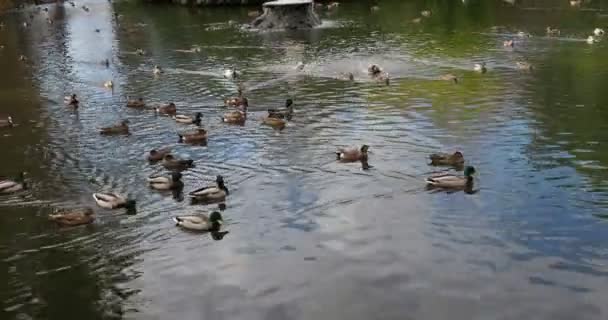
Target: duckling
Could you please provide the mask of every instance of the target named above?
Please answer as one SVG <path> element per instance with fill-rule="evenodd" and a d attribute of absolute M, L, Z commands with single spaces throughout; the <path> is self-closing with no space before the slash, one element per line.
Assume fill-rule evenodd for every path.
<path fill-rule="evenodd" d="M 163 158 L 161 165 L 167 169 L 172 170 L 177 170 L 181 171 L 190 168 L 194 167 L 194 161 L 190 159 L 186 160 L 182 159 L 178 159 L 174 157 L 174 156 L 170 154 L 166 154 Z"/>
<path fill-rule="evenodd" d="M 221 215 L 218 211 L 213 211 L 209 217 L 205 214 L 177 216 L 173 218 L 177 226 L 191 231 L 217 231 L 220 229 L 223 222 L 223 219 Z"/>
<path fill-rule="evenodd" d="M 243 98 L 243 104 L 240 108 L 242 109 L 225 113 L 222 117 L 222 121 L 226 123 L 239 124 L 243 125 L 246 120 L 247 116 L 248 102 L 246 98 Z"/>
<path fill-rule="evenodd" d="M 327 5 L 327 10 L 331 10 L 336 9 L 339 7 L 340 3 L 336 2 L 333 2 Z"/>
<path fill-rule="evenodd" d="M 603 29 L 599 28 L 595 28 L 594 31 L 594 35 L 600 37 L 598 36 L 602 36 L 606 33 L 605 32 Z"/>
<path fill-rule="evenodd" d="M 462 166 L 465 160 L 463 154 L 459 151 L 457 151 L 452 154 L 440 153 L 435 154 L 431 154 L 429 157 L 431 161 L 431 165 L 435 165 L 437 166 L 441 165 L 458 166 Z"/>
<path fill-rule="evenodd" d="M 126 106 L 129 108 L 142 109 L 146 107 L 146 105 L 143 99 L 141 97 L 136 100 L 128 100 Z"/>
<path fill-rule="evenodd" d="M 191 124 L 200 125 L 203 116 L 201 112 L 197 112 L 192 118 L 192 116 L 182 115 L 176 115 L 173 117 L 176 122 L 184 124 Z"/>
<path fill-rule="evenodd" d="M 369 146 L 367 145 L 361 145 L 360 149 L 354 148 L 339 148 L 336 152 L 336 159 L 341 162 L 352 162 L 361 161 L 367 159 Z"/>
<path fill-rule="evenodd" d="M 104 87 L 109 88 L 113 88 L 114 84 L 113 85 L 113 81 L 109 80 L 104 83 Z"/>
<path fill-rule="evenodd" d="M 455 75 L 449 74 L 446 74 L 439 76 L 439 80 L 446 81 L 454 82 L 456 84 L 458 83 L 458 79 Z"/>
<path fill-rule="evenodd" d="M 425 181 L 428 185 L 441 188 L 448 189 L 463 189 L 472 186 L 473 180 L 473 175 L 475 172 L 475 168 L 471 166 L 467 166 L 464 170 L 464 176 L 458 176 L 453 174 L 447 173 L 437 175 L 427 178 Z"/>
<path fill-rule="evenodd" d="M 196 190 L 189 193 L 189 195 L 193 200 L 201 202 L 208 202 L 206 203 L 215 202 L 219 202 L 224 201 L 229 192 L 221 175 L 216 176 L 216 186 L 210 186 L 201 188 Z"/>
<path fill-rule="evenodd" d="M 546 26 L 546 32 L 547 36 L 558 36 L 562 33 L 561 32 L 559 29 L 548 26 L 547 28 Z"/>
<path fill-rule="evenodd" d="M 591 34 L 586 40 L 587 43 L 589 44 L 593 44 L 599 41 L 593 36 Z"/>
<path fill-rule="evenodd" d="M 138 55 L 142 56 L 146 54 L 145 50 L 141 49 L 142 48 L 137 48 L 139 49 L 136 49 L 135 53 Z"/>
<path fill-rule="evenodd" d="M 22 171 L 16 178 L 12 179 L 4 178 L 0 177 L 0 194 L 9 194 L 17 192 L 23 190 L 27 189 L 27 184 L 25 180 L 27 173 Z"/>
<path fill-rule="evenodd" d="M 67 96 L 64 99 L 64 103 L 68 106 L 76 108 L 79 106 L 79 102 L 76 94 L 71 94 L 73 95 Z"/>
<path fill-rule="evenodd" d="M 533 65 L 527 62 L 523 61 L 517 61 L 516 64 L 517 69 L 522 70 L 531 71 L 534 69 Z"/>
<path fill-rule="evenodd" d="M 240 75 L 240 73 L 235 69 L 226 69 L 223 74 L 225 78 L 230 79 L 237 79 Z"/>
<path fill-rule="evenodd" d="M 515 43 L 514 40 L 510 39 L 512 40 L 505 40 L 503 43 L 503 47 L 509 47 L 513 48 Z"/>
<path fill-rule="evenodd" d="M 207 139 L 207 131 L 204 129 L 200 128 L 194 132 L 178 134 L 179 138 L 178 142 L 183 143 L 198 143 L 205 142 Z"/>
<path fill-rule="evenodd" d="M 111 192 L 101 192 L 99 193 L 95 193 L 92 195 L 94 199 L 98 206 L 107 209 L 112 209 L 125 208 L 129 211 L 134 211 L 136 207 L 136 200 L 130 200 L 123 196 L 119 194 Z"/>
<path fill-rule="evenodd" d="M 11 116 L 8 116 L 6 119 L 2 118 L 0 118 L 0 128 L 13 127 L 14 125 L 13 120 Z"/>
<path fill-rule="evenodd" d="M 427 18 L 431 17 L 432 13 L 430 10 L 424 10 L 420 12 L 421 16 Z"/>
<path fill-rule="evenodd" d="M 156 113 L 166 115 L 176 115 L 177 109 L 175 104 L 171 102 L 170 104 L 159 106 L 156 108 L 155 109 Z"/>
<path fill-rule="evenodd" d="M 157 65 L 155 65 L 153 69 L 153 74 L 155 75 L 159 75 L 163 73 L 164 73 L 162 69 Z"/>
<path fill-rule="evenodd" d="M 150 150 L 148 155 L 147 157 L 148 161 L 152 162 L 156 162 L 162 160 L 166 155 L 170 154 L 171 150 L 170 148 L 162 148 L 160 149 L 154 149 Z"/>
<path fill-rule="evenodd" d="M 68 226 L 76 226 L 81 225 L 88 224 L 92 223 L 95 219 L 94 211 L 90 208 L 82 208 L 80 209 L 67 209 L 58 211 L 48 216 L 49 220 L 53 221 L 61 225 Z"/>
<path fill-rule="evenodd" d="M 280 131 L 284 129 L 286 125 L 286 121 L 280 118 L 279 118 L 268 116 L 269 117 L 262 118 L 262 123 Z"/>
<path fill-rule="evenodd" d="M 292 119 L 294 113 L 293 100 L 291 99 L 287 99 L 285 103 L 285 108 L 275 109 L 268 109 L 268 118 L 272 118 L 285 119 L 289 121 Z"/>
<path fill-rule="evenodd" d="M 172 172 L 170 176 L 158 175 L 151 175 L 148 179 L 149 186 L 154 189 L 159 190 L 175 190 L 183 188 L 183 183 L 181 180 L 182 174 L 178 172 Z"/>
<path fill-rule="evenodd" d="M 485 73 L 487 72 L 486 63 L 484 62 L 480 63 L 476 63 L 474 66 L 473 70 L 480 73 Z"/>
<path fill-rule="evenodd" d="M 129 133 L 129 128 L 128 124 L 130 123 L 129 120 L 123 120 L 121 123 L 114 126 L 101 128 L 100 130 L 100 134 L 103 135 L 118 135 L 123 134 L 128 135 Z"/>

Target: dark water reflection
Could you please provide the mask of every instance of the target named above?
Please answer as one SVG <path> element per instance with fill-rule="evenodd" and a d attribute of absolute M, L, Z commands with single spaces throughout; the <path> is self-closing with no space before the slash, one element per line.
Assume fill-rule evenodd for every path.
<path fill-rule="evenodd" d="M 32 176 L 32 188 L 23 194 L 0 198 L 0 251 L 2 312 L 10 319 L 107 319 L 123 317 L 141 319 L 405 319 L 524 319 L 605 319 L 608 314 L 605 298 L 608 293 L 606 239 L 608 162 L 605 108 L 608 98 L 603 89 L 608 80 L 607 41 L 590 46 L 582 40 L 596 27 L 606 26 L 604 2 L 593 1 L 588 10 L 574 10 L 551 2 L 513 7 L 489 1 L 394 1 L 380 1 L 380 11 L 371 14 L 367 3 L 343 4 L 319 29 L 309 32 L 260 34 L 238 29 L 247 19 L 247 8 L 192 9 L 94 1 L 89 14 L 78 8 L 50 6 L 53 26 L 37 15 L 29 30 L 19 27 L 29 13 L 19 11 L 1 17 L 7 26 L 0 31 L 1 105 L 20 125 L 0 132 L 2 174 L 27 170 Z M 169 145 L 179 157 L 196 159 L 196 167 L 184 172 L 185 193 L 213 182 L 218 174 L 223 175 L 231 192 L 224 213 L 228 234 L 200 235 L 177 230 L 169 217 L 207 209 L 146 187 L 145 177 L 162 169 L 145 161 L 145 151 Z M 50 225 L 45 217 L 56 206 L 92 205 L 91 193 L 101 190 L 120 191 L 139 201 L 136 217 L 100 210 L 94 225 L 65 229 Z M 478 172 L 474 194 L 428 192 L 422 180 L 435 169 L 426 164 L 429 152 L 461 150 Z M 210 133 L 207 146 L 177 144 L 177 133 L 191 129 L 151 112 L 124 108 L 128 96 L 159 103 L 174 101 L 182 114 L 204 113 L 203 125 Z M 222 77 L 224 68 L 241 69 L 253 113 L 243 127 L 220 124 L 222 98 L 236 94 L 237 84 Z M 333 162 L 335 146 L 370 144 L 372 171 Z M 295 99 L 297 117 L 279 133 L 258 122 L 266 108 L 281 106 L 287 97 Z M 131 136 L 99 137 L 98 128 L 126 119 L 131 120 Z M 394 80 L 388 87 L 366 79 L 366 66 L 373 61 L 386 69 Z M 63 106 L 63 96 L 75 91 L 83 102 L 76 113 Z M 530 32 L 535 36 L 519 40 L 513 50 L 503 49 L 502 42 L 520 31 Z M 543 35 L 547 24 L 562 28 L 561 38 L 549 39 Z M 517 70 L 515 62 L 526 60 L 536 67 L 531 73 Z M 472 72 L 473 64 L 486 61 L 490 72 L 483 75 Z M 434 14 L 419 24 L 411 22 L 425 8 Z M 460 78 L 459 84 L 436 79 L 447 72 Z M 166 73 L 157 78 L 151 73 L 154 65 L 162 66 Z M 337 79 L 350 71 L 356 76 L 354 82 Z M 294 70 L 298 60 L 307 64 L 302 73 Z M 22 53 L 29 58 L 24 64 L 16 60 Z M 112 91 L 102 85 L 110 79 L 114 84 Z M 201 53 L 183 52 L 200 45 Z M 139 47 L 147 51 L 143 57 L 134 53 Z"/>

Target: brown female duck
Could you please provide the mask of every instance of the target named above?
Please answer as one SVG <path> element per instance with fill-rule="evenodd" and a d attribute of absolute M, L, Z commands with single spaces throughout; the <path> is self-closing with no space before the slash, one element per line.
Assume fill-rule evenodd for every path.
<path fill-rule="evenodd" d="M 88 224 L 92 223 L 95 219 L 94 212 L 91 208 L 83 208 L 79 209 L 67 209 L 59 211 L 49 215 L 49 220 L 53 221 L 61 225 L 68 226 L 74 226 Z"/>
<path fill-rule="evenodd" d="M 155 109 L 158 114 L 169 115 L 176 115 L 177 111 L 176 105 L 172 102 L 166 105 L 159 106 Z"/>
<path fill-rule="evenodd" d="M 144 102 L 143 98 L 139 98 L 135 100 L 128 100 L 126 106 L 130 108 L 141 109 L 145 108 L 146 106 L 145 102 Z"/>
<path fill-rule="evenodd" d="M 204 129 L 200 128 L 196 130 L 197 131 L 178 134 L 180 143 L 199 143 L 203 142 L 207 140 L 207 131 Z"/>
<path fill-rule="evenodd" d="M 462 166 L 465 161 L 463 154 L 459 151 L 457 151 L 452 154 L 443 153 L 431 154 L 429 157 L 431 161 L 431 165 L 435 165 L 438 166 L 442 165 L 455 166 Z"/>
<path fill-rule="evenodd" d="M 124 120 L 119 124 L 114 126 L 101 128 L 100 130 L 100 134 L 103 135 L 112 135 L 129 134 L 129 128 L 128 123 L 129 125 L 129 120 Z"/>
<path fill-rule="evenodd" d="M 166 155 L 170 154 L 171 150 L 170 148 L 163 148 L 159 149 L 152 149 L 149 153 L 147 157 L 148 161 L 152 162 L 156 162 L 162 160 Z"/>
<path fill-rule="evenodd" d="M 285 108 L 269 109 L 268 110 L 268 118 L 272 118 L 285 119 L 289 121 L 292 119 L 294 113 L 293 100 L 291 99 L 287 99 L 285 103 Z"/>

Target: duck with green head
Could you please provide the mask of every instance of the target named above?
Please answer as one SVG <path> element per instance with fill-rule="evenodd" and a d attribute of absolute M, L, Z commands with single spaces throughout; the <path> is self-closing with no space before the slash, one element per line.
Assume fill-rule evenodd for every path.
<path fill-rule="evenodd" d="M 189 193 L 190 198 L 194 201 L 210 203 L 224 201 L 229 194 L 229 192 L 221 175 L 216 176 L 216 186 L 209 186 L 198 189 Z"/>
<path fill-rule="evenodd" d="M 218 211 L 214 211 L 208 216 L 204 214 L 175 216 L 173 219 L 178 227 L 192 231 L 219 231 L 223 223 L 223 217 Z"/>
<path fill-rule="evenodd" d="M 49 220 L 50 220 L 64 226 L 75 226 L 88 224 L 92 223 L 95 219 L 94 211 L 90 208 L 80 208 L 78 209 L 66 209 L 60 210 L 48 216 Z"/>
<path fill-rule="evenodd" d="M 111 192 L 101 192 L 93 194 L 93 198 L 98 206 L 106 209 L 112 209 L 125 208 L 129 212 L 134 212 L 136 208 L 136 201 L 128 199 L 128 198 L 117 193 Z"/>
<path fill-rule="evenodd" d="M 172 118 L 178 123 L 185 124 L 194 124 L 200 126 L 202 120 L 203 114 L 200 112 L 198 112 L 193 115 L 195 116 L 181 115 L 176 115 Z"/>
<path fill-rule="evenodd" d="M 170 154 L 166 154 L 163 158 L 161 165 L 167 169 L 172 170 L 182 171 L 183 170 L 194 167 L 194 161 L 190 159 L 179 159 L 174 156 Z"/>
<path fill-rule="evenodd" d="M 285 103 L 285 108 L 268 109 L 268 117 L 271 118 L 285 119 L 289 121 L 292 119 L 294 112 L 293 100 L 291 99 L 287 99 Z"/>
<path fill-rule="evenodd" d="M 425 182 L 430 186 L 435 187 L 446 189 L 463 189 L 472 186 L 473 182 L 473 176 L 476 172 L 475 168 L 471 166 L 467 166 L 464 170 L 464 175 L 462 176 L 457 175 L 448 173 L 441 174 L 426 178 Z"/>

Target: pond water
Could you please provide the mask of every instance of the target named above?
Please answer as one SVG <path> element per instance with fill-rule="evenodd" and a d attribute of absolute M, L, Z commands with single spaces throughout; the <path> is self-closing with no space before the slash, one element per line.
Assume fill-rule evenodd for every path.
<path fill-rule="evenodd" d="M 552 0 L 513 7 L 498 1 L 384 1 L 371 13 L 369 2 L 343 3 L 333 12 L 322 11 L 323 26 L 312 31 L 259 33 L 242 29 L 252 8 L 193 8 L 98 1 L 87 2 L 90 12 L 71 6 L 48 6 L 54 24 L 46 23 L 45 11 L 35 15 L 30 27 L 22 27 L 33 8 L 10 12 L 0 17 L 6 26 L 0 31 L 0 101 L 2 117 L 11 114 L 17 126 L 0 131 L 1 174 L 13 175 L 22 170 L 29 172 L 29 190 L 0 198 L 0 270 L 1 319 L 508 319 L 606 319 L 608 315 L 608 151 L 604 148 L 608 142 L 608 38 L 591 45 L 584 41 L 594 28 L 608 26 L 606 2 L 595 1 L 578 10 Z M 231 192 L 223 212 L 227 234 L 219 241 L 206 234 L 187 233 L 174 227 L 171 216 L 215 209 L 148 189 L 145 177 L 163 169 L 144 160 L 147 150 L 167 145 L 180 157 L 195 159 L 196 167 L 184 172 L 185 193 L 213 182 L 217 174 L 223 175 Z M 474 193 L 428 191 L 423 178 L 441 169 L 428 166 L 428 155 L 434 152 L 460 150 L 477 170 Z M 93 205 L 91 193 L 102 190 L 120 191 L 137 200 L 137 216 L 98 209 L 96 222 L 85 227 L 59 228 L 45 218 L 56 208 Z M 125 108 L 127 97 L 141 97 L 152 103 L 176 102 L 180 113 L 202 112 L 209 137 L 206 147 L 177 144 L 177 133 L 191 128 L 150 112 Z M 251 111 L 244 127 L 221 124 L 223 97 L 235 95 L 239 84 L 245 88 Z M 267 108 L 281 106 L 287 97 L 295 100 L 296 116 L 281 133 L 259 124 Z M 360 165 L 335 163 L 336 147 L 370 145 L 370 170 L 362 171 Z M 131 136 L 100 137 L 98 129 L 129 118 Z M 369 80 L 366 69 L 371 62 L 380 65 L 392 77 L 389 87 Z M 74 91 L 82 101 L 77 113 L 65 107 L 62 97 Z M 243 74 L 236 82 L 222 77 L 226 68 L 235 68 Z M 562 29 L 559 37 L 545 37 L 546 25 Z M 447 72 L 460 78 L 457 84 L 437 79 Z M 473 64 L 487 62 L 488 73 L 473 72 Z M 533 71 L 517 70 L 517 61 L 533 64 Z M 152 66 L 163 66 L 165 73 L 155 78 Z M 514 48 L 503 48 L 503 40 L 516 39 Z M 430 10 L 432 16 L 416 21 L 422 10 Z M 340 79 L 350 71 L 356 81 Z M 300 60 L 306 64 L 301 72 L 294 67 Z M 114 84 L 112 91 L 102 85 L 110 79 Z M 530 33 L 533 37 L 517 37 L 519 31 Z M 142 57 L 134 53 L 140 47 L 147 52 Z M 186 52 L 195 45 L 201 52 Z"/>

